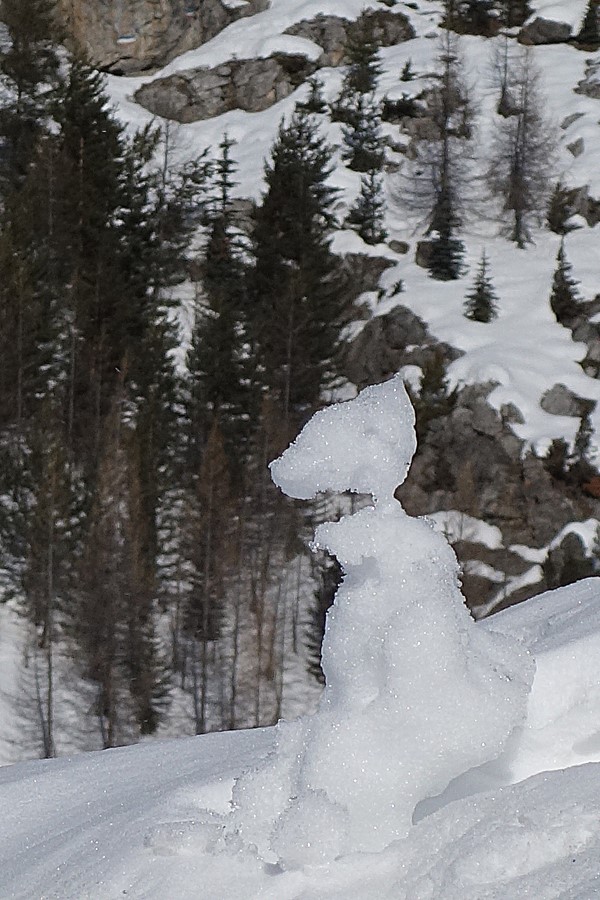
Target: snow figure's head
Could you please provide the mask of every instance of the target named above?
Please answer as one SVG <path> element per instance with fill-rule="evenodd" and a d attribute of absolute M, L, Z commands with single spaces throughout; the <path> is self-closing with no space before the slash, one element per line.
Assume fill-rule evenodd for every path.
<path fill-rule="evenodd" d="M 366 388 L 355 399 L 329 407 L 315 414 L 292 445 L 271 466 L 272 479 L 287 495 L 300 499 L 309 499 L 324 491 L 370 493 L 377 500 L 391 499 L 397 486 L 405 480 L 416 447 L 415 422 L 414 412 L 401 377 L 397 376 L 387 382 Z"/>

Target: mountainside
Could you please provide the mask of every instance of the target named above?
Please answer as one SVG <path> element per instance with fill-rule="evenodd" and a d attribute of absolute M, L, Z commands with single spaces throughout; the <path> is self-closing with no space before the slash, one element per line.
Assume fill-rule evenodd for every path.
<path fill-rule="evenodd" d="M 552 441 L 563 439 L 572 447 L 581 422 L 587 416 L 595 436 L 600 426 L 598 367 L 600 352 L 597 240 L 599 126 L 593 43 L 577 42 L 586 10 L 585 0 L 577 3 L 533 3 L 524 24 L 498 36 L 498 18 L 457 28 L 485 34 L 461 34 L 458 47 L 474 113 L 473 140 L 463 141 L 467 170 L 462 175 L 464 264 L 458 280 L 434 281 L 425 268 L 428 209 L 413 192 L 414 158 L 431 122 L 431 91 L 439 82 L 442 3 L 272 3 L 268 10 L 227 27 L 221 34 L 148 77 L 108 79 L 122 121 L 138 124 L 148 120 L 145 111 L 183 122 L 178 132 L 181 149 L 215 144 L 225 131 L 239 143 L 233 152 L 240 165 L 236 196 L 256 201 L 263 191 L 262 168 L 280 119 L 307 97 L 307 79 L 318 77 L 328 104 L 339 94 L 349 26 L 361 14 L 373 24 L 382 66 L 374 97 L 384 103 L 382 138 L 386 146 L 383 168 L 386 241 L 370 246 L 349 229 L 337 231 L 333 247 L 346 258 L 354 282 L 364 290 L 357 299 L 344 371 L 352 384 L 374 383 L 403 368 L 418 392 L 420 373 L 440 349 L 450 386 L 459 388 L 455 409 L 434 418 L 422 439 L 411 486 L 402 496 L 412 513 L 449 513 L 438 518 L 451 535 L 465 570 L 465 588 L 471 606 L 490 610 L 557 584 L 539 566 L 570 531 L 581 536 L 587 550 L 574 545 L 575 557 L 590 554 L 599 510 L 594 478 L 597 437 L 585 453 L 593 469 L 571 475 L 542 461 Z M 531 212 L 531 235 L 522 249 L 509 240 L 511 212 L 488 190 L 495 146 L 504 120 L 498 113 L 498 54 L 507 53 L 515 66 L 525 51 L 538 80 L 536 100 L 552 138 L 545 154 L 534 162 L 546 186 Z M 580 296 L 576 316 L 559 322 L 549 303 L 561 236 L 547 227 L 546 215 L 555 185 L 560 185 L 566 217 L 564 244 Z M 340 190 L 335 213 L 342 224 L 357 195 L 361 178 L 343 160 L 343 128 L 325 113 L 317 116 L 322 132 L 337 150 L 330 182 Z M 463 307 L 485 250 L 497 299 L 499 317 L 488 323 L 466 320 Z M 582 561 L 581 574 L 589 574 L 594 565 Z M 492 524 L 497 530 L 492 534 L 476 521 Z M 402 74 L 408 63 L 412 75 L 406 81 Z"/>

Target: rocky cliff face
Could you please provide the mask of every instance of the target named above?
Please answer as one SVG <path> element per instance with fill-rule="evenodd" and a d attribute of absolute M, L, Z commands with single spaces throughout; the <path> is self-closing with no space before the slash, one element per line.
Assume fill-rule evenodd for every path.
<path fill-rule="evenodd" d="M 547 583 L 545 572 L 535 567 L 535 561 L 543 562 L 545 549 L 570 522 L 600 517 L 600 501 L 579 483 L 553 476 L 544 460 L 531 453 L 510 426 L 521 419 L 515 407 L 492 408 L 487 399 L 495 385 L 491 383 L 467 386 L 458 392 L 453 410 L 431 421 L 420 441 L 411 469 L 411 477 L 398 494 L 410 515 L 430 515 L 452 510 L 456 525 L 449 536 L 461 564 L 463 591 L 476 616 L 492 601 L 494 609 L 529 598 L 556 583 Z M 447 363 L 461 354 L 453 348 L 437 342 L 421 319 L 405 306 L 399 305 L 387 314 L 369 320 L 347 350 L 345 364 L 346 376 L 360 387 L 382 381 L 406 365 L 422 366 L 433 353 L 441 353 Z M 585 402 L 559 383 L 548 389 L 541 406 L 552 415 L 582 416 Z M 494 548 L 480 542 L 476 522 L 485 522 L 497 528 L 502 540 Z M 594 341 L 589 335 L 588 351 L 600 352 L 600 339 L 596 333 Z M 567 564 L 574 564 L 571 553 Z"/>
<path fill-rule="evenodd" d="M 319 68 L 326 66 L 337 66 L 346 62 L 346 49 L 351 21 L 339 17 L 320 15 L 310 20 L 304 20 L 289 28 L 285 33 L 314 41 L 322 48 L 322 54 L 316 62 L 298 54 L 276 53 L 268 57 L 256 59 L 234 59 L 213 68 L 202 67 L 183 71 L 155 80 L 139 89 L 135 96 L 135 100 L 155 115 L 162 116 L 185 124 L 217 116 L 234 109 L 250 112 L 262 111 L 288 96 Z M 386 10 L 364 12 L 362 19 L 368 23 L 381 46 L 391 46 L 414 37 L 414 32 L 406 16 Z M 207 8 L 212 4 L 220 5 L 220 0 L 210 0 L 206 4 Z M 206 39 L 212 35 L 207 32 Z"/>
<path fill-rule="evenodd" d="M 162 66 L 179 54 L 207 42 L 234 20 L 260 11 L 268 7 L 268 0 L 240 0 L 234 3 L 223 0 L 58 0 L 58 11 L 71 43 L 83 48 L 97 66 L 113 72 L 130 74 Z"/>

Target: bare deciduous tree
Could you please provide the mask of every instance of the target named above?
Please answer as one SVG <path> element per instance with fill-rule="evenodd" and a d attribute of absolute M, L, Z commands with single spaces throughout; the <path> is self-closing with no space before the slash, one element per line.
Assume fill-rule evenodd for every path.
<path fill-rule="evenodd" d="M 539 72 L 535 69 L 530 49 L 525 49 L 516 63 L 511 65 L 505 88 L 511 107 L 498 124 L 492 147 L 489 171 L 489 183 L 494 193 L 502 200 L 504 212 L 509 215 L 508 234 L 518 247 L 523 248 L 531 239 L 531 220 L 542 214 L 545 208 L 549 178 L 556 146 L 552 128 L 542 115 L 543 103 Z"/>

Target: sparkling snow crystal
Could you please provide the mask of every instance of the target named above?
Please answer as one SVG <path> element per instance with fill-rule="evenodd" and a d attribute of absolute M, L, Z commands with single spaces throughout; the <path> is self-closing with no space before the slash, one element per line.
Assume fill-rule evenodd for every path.
<path fill-rule="evenodd" d="M 272 468 L 273 480 L 290 496 L 309 499 L 319 492 L 351 490 L 373 494 L 374 506 L 317 529 L 315 544 L 336 555 L 346 575 L 328 617 L 322 658 L 327 683 L 317 714 L 281 727 L 277 748 L 261 769 L 242 777 L 236 786 L 230 825 L 246 846 L 285 868 L 315 865 L 352 851 L 378 851 L 410 831 L 415 804 L 442 791 L 452 778 L 499 755 L 511 731 L 522 721 L 534 667 L 526 653 L 507 637 L 479 628 L 470 617 L 458 586 L 458 565 L 452 549 L 426 520 L 410 518 L 394 498 L 395 487 L 405 479 L 416 446 L 413 410 L 400 378 L 366 389 L 354 400 L 318 412 Z"/>

